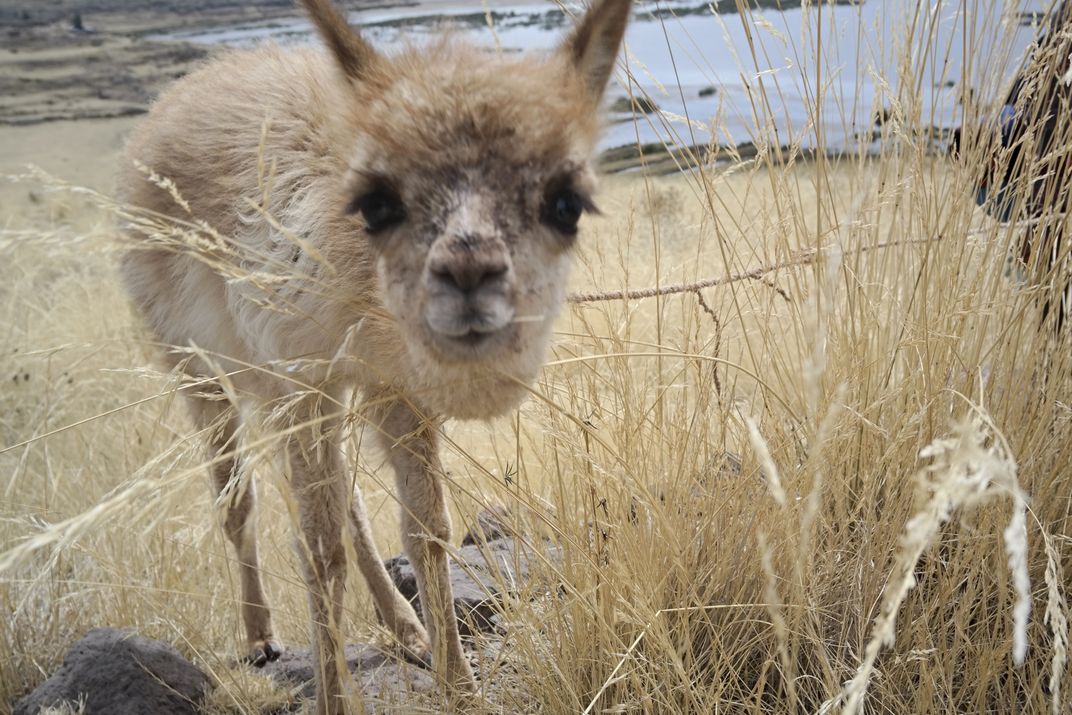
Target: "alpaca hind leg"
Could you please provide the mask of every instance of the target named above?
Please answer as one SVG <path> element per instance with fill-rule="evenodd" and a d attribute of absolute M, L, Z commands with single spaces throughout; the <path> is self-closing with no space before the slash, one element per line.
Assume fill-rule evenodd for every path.
<path fill-rule="evenodd" d="M 192 396 L 189 401 L 194 419 L 199 427 L 208 431 L 209 465 L 213 491 L 223 512 L 222 525 L 237 554 L 241 591 L 241 611 L 247 639 L 247 661 L 256 666 L 260 666 L 279 657 L 284 650 L 275 637 L 261 579 L 253 516 L 255 505 L 255 492 L 252 482 L 241 478 L 241 461 L 237 455 L 237 433 L 240 423 L 237 409 L 225 400 L 221 389 L 218 394 Z"/>

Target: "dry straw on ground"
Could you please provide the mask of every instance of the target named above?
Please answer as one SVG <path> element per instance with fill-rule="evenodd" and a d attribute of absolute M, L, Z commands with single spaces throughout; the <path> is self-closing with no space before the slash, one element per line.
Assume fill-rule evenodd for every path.
<path fill-rule="evenodd" d="M 599 205 L 606 216 L 587 224 L 574 288 L 581 293 L 655 288 L 647 298 L 574 303 L 559 324 L 556 348 L 531 399 L 514 417 L 492 426 L 447 425 L 448 467 L 459 526 L 487 502 L 523 506 L 564 549 L 565 559 L 546 568 L 561 589 L 521 593 L 506 614 L 510 638 L 500 657 L 480 663 L 489 712 L 1064 712 L 1068 704 L 1068 617 L 1072 419 L 1072 350 L 1041 307 L 1068 285 L 1069 266 L 1038 264 L 1019 281 L 1014 260 L 1022 237 L 1064 216 L 1060 210 L 1028 226 L 1000 225 L 974 205 L 974 185 L 994 146 L 987 133 L 967 132 L 959 161 L 934 151 L 919 89 L 950 78 L 913 75 L 916 57 L 892 39 L 885 52 L 899 53 L 907 77 L 879 99 L 897 120 L 883 124 L 877 153 L 778 162 L 772 145 L 746 166 L 708 167 L 671 179 L 609 178 Z M 0 237 L 3 310 L 0 473 L 4 473 L 0 539 L 0 710 L 55 667 L 66 645 L 92 625 L 128 626 L 171 642 L 216 674 L 221 684 L 211 703 L 217 712 L 248 712 L 290 698 L 233 665 L 239 642 L 234 562 L 214 524 L 198 439 L 174 397 L 183 386 L 149 368 L 151 351 L 115 285 L 113 216 L 126 209 L 52 183 L 55 203 L 83 218 L 74 227 L 51 223 L 5 229 Z M 252 435 L 267 585 L 286 643 L 304 643 L 306 614 L 279 476 L 264 432 Z M 362 449 L 360 422 L 355 416 L 347 453 L 387 551 L 397 550 L 395 506 L 379 456 Z M 342 629 L 352 641 L 381 633 L 363 591 L 355 588 Z M 964 126 L 985 126 L 1006 80 L 992 72 L 994 85 L 978 88 Z M 169 234 L 176 244 L 213 237 L 193 220 Z M 779 106 L 778 77 L 767 77 L 758 106 Z M 799 46 L 822 57 L 817 27 L 811 27 Z M 922 8 L 914 32 L 934 32 Z M 755 22 L 746 7 L 725 22 Z"/>

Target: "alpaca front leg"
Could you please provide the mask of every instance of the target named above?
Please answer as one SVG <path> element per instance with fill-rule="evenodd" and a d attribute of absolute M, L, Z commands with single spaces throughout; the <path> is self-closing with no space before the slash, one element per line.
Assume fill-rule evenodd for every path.
<path fill-rule="evenodd" d="M 342 715 L 347 712 L 343 682 L 349 675 L 346 670 L 338 628 L 341 615 L 347 567 L 345 551 L 342 540 L 347 498 L 341 465 L 336 447 L 328 441 L 318 443 L 312 439 L 295 439 L 288 445 L 291 485 L 298 507 L 300 530 L 296 547 L 302 563 L 310 610 L 317 697 L 316 711 L 318 715 Z"/>
<path fill-rule="evenodd" d="M 414 567 L 425 623 L 431 642 L 434 668 L 446 686 L 456 693 L 472 691 L 475 686 L 472 671 L 462 648 L 455 611 L 446 550 L 443 545 L 451 539 L 451 527 L 441 475 L 435 429 L 400 400 L 379 408 L 378 433 L 396 473 L 397 489 L 402 511 L 402 539 L 404 548 Z"/>
<path fill-rule="evenodd" d="M 450 538 L 450 528 L 445 503 L 436 503 L 442 496 L 440 481 L 428 474 L 411 473 L 399 478 L 399 489 L 405 512 L 402 518 L 402 542 L 414 568 L 427 631 L 431 642 L 433 664 L 438 675 L 449 689 L 457 691 L 469 691 L 475 688 L 473 673 L 461 645 L 446 550 L 441 544 Z M 423 512 L 413 505 L 426 505 L 430 508 Z M 434 493 L 436 501 L 421 503 Z M 434 481 L 436 485 L 418 483 Z"/>
<path fill-rule="evenodd" d="M 367 583 L 379 615 L 383 622 L 393 633 L 410 657 L 423 662 L 430 662 L 429 636 L 409 601 L 400 593 L 388 574 L 374 542 L 365 505 L 359 489 L 354 494 L 350 511 L 351 527 L 358 566 Z"/>

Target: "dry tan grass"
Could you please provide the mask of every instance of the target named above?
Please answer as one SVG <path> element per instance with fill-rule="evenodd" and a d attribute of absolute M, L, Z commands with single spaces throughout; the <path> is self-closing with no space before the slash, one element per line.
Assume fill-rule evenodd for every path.
<path fill-rule="evenodd" d="M 500 661 L 483 664 L 485 681 L 503 684 L 489 695 L 489 712 L 794 712 L 856 708 L 869 712 L 1062 712 L 1068 702 L 1067 630 L 1071 525 L 1072 363 L 1067 335 L 1040 324 L 1040 294 L 1059 292 L 1069 277 L 1067 265 L 1044 275 L 1042 288 L 1008 279 L 1008 261 L 1025 229 L 1000 226 L 973 205 L 974 180 L 988 149 L 969 141 L 961 163 L 934 154 L 915 123 L 885 127 L 881 155 L 780 165 L 766 160 L 669 179 L 611 178 L 599 202 L 605 216 L 587 224 L 574 287 L 586 291 L 685 282 L 783 262 L 813 250 L 817 260 L 701 293 L 576 305 L 561 319 L 555 352 L 530 400 L 515 416 L 492 425 L 451 424 L 447 460 L 459 529 L 483 503 L 523 504 L 564 548 L 564 562 L 546 567 L 562 588 L 524 592 L 509 608 L 510 642 Z M 199 444 L 176 400 L 173 380 L 147 367 L 152 352 L 115 286 L 113 232 L 105 209 L 96 228 L 50 225 L 3 233 L 1 393 L 0 569 L 0 709 L 51 671 L 69 643 L 91 625 L 128 626 L 171 642 L 219 677 L 214 711 L 251 711 L 289 696 L 232 667 L 240 642 L 234 564 L 219 531 L 201 516 L 211 509 Z M 259 519 L 267 587 L 285 642 L 306 643 L 306 610 L 277 470 L 267 456 L 256 464 L 262 496 Z M 355 425 L 349 455 L 385 550 L 397 551 L 395 506 L 379 456 L 363 451 Z M 365 593 L 357 587 L 349 598 L 344 637 L 362 640 L 378 629 Z"/>

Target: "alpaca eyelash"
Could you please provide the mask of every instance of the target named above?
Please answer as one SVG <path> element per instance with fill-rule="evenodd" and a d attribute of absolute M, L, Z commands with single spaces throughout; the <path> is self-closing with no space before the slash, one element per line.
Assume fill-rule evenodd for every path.
<path fill-rule="evenodd" d="M 569 192 L 576 195 L 581 204 L 583 212 L 598 215 L 602 213 L 595 203 L 591 194 L 584 186 L 584 182 L 580 178 L 580 170 L 573 168 L 558 175 L 545 183 L 543 194 L 545 199 L 559 192 Z"/>

